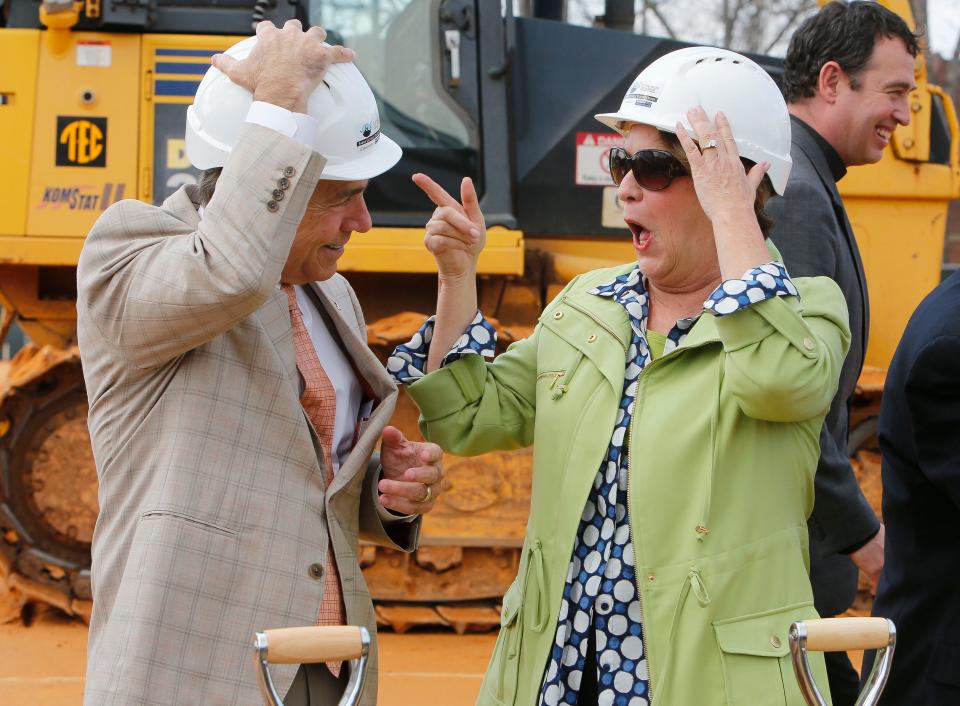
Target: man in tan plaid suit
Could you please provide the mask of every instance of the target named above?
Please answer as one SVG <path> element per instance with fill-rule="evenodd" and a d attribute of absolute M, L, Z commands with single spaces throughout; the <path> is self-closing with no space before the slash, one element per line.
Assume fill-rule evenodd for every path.
<path fill-rule="evenodd" d="M 187 129 L 215 131 L 236 122 L 232 144 L 208 140 L 224 153 L 218 169 L 206 172 L 202 188 L 184 187 L 159 207 L 127 200 L 110 207 L 88 235 L 78 266 L 78 334 L 90 405 L 89 424 L 99 476 L 101 509 L 93 544 L 94 609 L 90 629 L 85 704 L 92 706 L 259 704 L 251 655 L 254 630 L 336 621 L 376 628 L 372 603 L 357 560 L 358 537 L 410 552 L 417 546 L 419 515 L 432 507 L 442 479 L 437 446 L 406 441 L 398 430 L 387 426 L 398 391 L 367 346 L 363 318 L 353 290 L 336 271 L 336 262 L 352 232 L 371 226 L 362 195 L 368 179 L 395 164 L 400 150 L 388 140 L 326 144 L 338 159 L 316 151 L 323 134 L 312 93 L 332 89 L 374 115 L 342 115 L 341 124 L 376 120 L 373 97 L 351 63 L 352 51 L 323 44 L 323 30 L 303 32 L 295 20 L 281 30 L 263 22 L 250 54 L 215 56 L 213 64 L 231 79 L 224 91 L 244 94 L 249 110 L 238 116 L 216 114 L 231 103 L 218 93 L 204 118 L 200 89 L 195 105 L 201 120 Z M 347 672 L 332 665 L 275 666 L 274 681 L 289 704 L 336 704 Z M 362 704 L 376 703 L 377 666 L 374 649 Z M 196 140 L 188 150 L 198 167 L 217 163 Z"/>

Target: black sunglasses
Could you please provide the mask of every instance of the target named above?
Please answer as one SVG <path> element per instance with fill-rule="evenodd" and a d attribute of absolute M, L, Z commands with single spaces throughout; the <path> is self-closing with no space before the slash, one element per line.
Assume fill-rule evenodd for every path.
<path fill-rule="evenodd" d="M 619 185 L 628 172 L 632 171 L 636 180 L 641 187 L 650 191 L 659 191 L 667 188 L 675 178 L 689 175 L 688 171 L 674 155 L 664 150 L 652 149 L 642 149 L 630 156 L 623 148 L 616 147 L 609 150 L 609 165 L 610 173 L 615 185 Z"/>

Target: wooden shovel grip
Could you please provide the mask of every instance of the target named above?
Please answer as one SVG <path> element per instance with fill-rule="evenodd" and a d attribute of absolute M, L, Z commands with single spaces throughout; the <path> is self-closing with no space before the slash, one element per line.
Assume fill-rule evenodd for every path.
<path fill-rule="evenodd" d="M 831 618 L 804 621 L 807 633 L 806 647 L 810 651 L 823 652 L 870 649 L 878 649 L 888 645 L 890 635 L 887 620 L 882 618 L 852 617 L 850 618 Z"/>
<path fill-rule="evenodd" d="M 360 628 L 355 626 L 308 626 L 265 630 L 267 641 L 267 658 L 270 663 L 283 664 L 293 664 L 351 660 L 360 657 L 362 648 Z"/>

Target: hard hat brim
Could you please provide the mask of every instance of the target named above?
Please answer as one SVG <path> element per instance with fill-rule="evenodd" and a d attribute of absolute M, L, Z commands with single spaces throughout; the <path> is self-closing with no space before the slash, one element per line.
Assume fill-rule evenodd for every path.
<path fill-rule="evenodd" d="M 396 165 L 402 155 L 402 150 L 397 143 L 382 133 L 375 147 L 362 157 L 351 160 L 345 163 L 328 163 L 319 177 L 323 180 L 334 180 L 345 181 L 371 179 L 384 173 Z"/>

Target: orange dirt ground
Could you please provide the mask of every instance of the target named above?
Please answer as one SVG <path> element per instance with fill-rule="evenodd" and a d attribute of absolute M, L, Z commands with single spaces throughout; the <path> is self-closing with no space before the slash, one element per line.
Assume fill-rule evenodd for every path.
<path fill-rule="evenodd" d="M 435 632 L 409 632 L 405 634 L 380 633 L 381 670 L 378 702 L 380 706 L 468 706 L 474 704 L 485 668 L 497 633 L 459 635 Z M 83 677 L 86 661 L 86 625 L 55 610 L 42 610 L 29 628 L 18 622 L 0 626 L 0 703 L 4 706 L 78 706 L 82 703 Z M 851 653 L 854 665 L 859 668 L 862 653 Z"/>
<path fill-rule="evenodd" d="M 407 706 L 421 704 L 435 706 L 468 706 L 474 703 L 495 638 L 496 633 L 460 636 L 452 633 L 424 633 L 410 632 L 405 634 L 382 633 L 380 637 L 381 653 L 381 671 L 378 703 L 382 706 Z M 0 703 L 4 706 L 80 706 L 82 699 L 87 630 L 83 623 L 54 611 L 41 611 L 29 628 L 18 622 L 0 626 Z"/>

